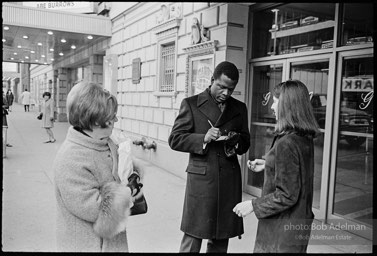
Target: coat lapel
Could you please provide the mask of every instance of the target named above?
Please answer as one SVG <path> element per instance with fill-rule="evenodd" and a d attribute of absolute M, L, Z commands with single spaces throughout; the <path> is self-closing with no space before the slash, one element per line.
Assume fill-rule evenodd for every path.
<path fill-rule="evenodd" d="M 235 101 L 234 99 L 230 97 L 227 101 L 226 106 L 223 112 L 221 112 L 219 108 L 211 97 L 207 90 L 204 91 L 198 95 L 197 106 L 200 111 L 208 118 L 215 127 L 219 127 L 229 121 L 235 117 L 240 114 L 240 110 L 236 107 Z"/>
<path fill-rule="evenodd" d="M 221 111 L 211 97 L 207 90 L 204 91 L 198 95 L 197 106 L 200 112 L 201 111 L 206 117 L 207 115 L 208 120 L 215 126 L 215 124 L 218 120 L 221 114 Z"/>

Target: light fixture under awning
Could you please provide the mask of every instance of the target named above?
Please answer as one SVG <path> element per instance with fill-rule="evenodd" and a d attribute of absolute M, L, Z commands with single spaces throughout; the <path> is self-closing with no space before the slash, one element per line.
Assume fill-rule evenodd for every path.
<path fill-rule="evenodd" d="M 3 61 L 8 62 L 19 62 L 35 64 L 39 64 L 44 63 L 51 64 L 51 59 L 58 61 L 63 58 L 59 53 L 63 53 L 66 56 L 83 46 L 87 46 L 92 42 L 103 39 L 110 38 L 112 34 L 111 29 L 111 20 L 107 17 L 48 10 L 11 4 L 2 3 L 3 33 Z M 93 36 L 92 40 L 88 39 L 88 36 Z M 7 31 L 5 27 L 9 28 Z"/>

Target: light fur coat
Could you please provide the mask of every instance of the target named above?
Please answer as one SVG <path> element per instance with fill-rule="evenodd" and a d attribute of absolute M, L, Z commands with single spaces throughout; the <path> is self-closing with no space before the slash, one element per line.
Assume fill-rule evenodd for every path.
<path fill-rule="evenodd" d="M 125 229 L 129 208 L 130 194 L 125 190 L 125 186 L 119 184 L 119 178 L 117 174 L 117 164 L 113 165 L 113 161 L 117 162 L 117 147 L 112 140 L 96 140 L 81 133 L 70 127 L 66 138 L 56 156 L 54 163 L 54 175 L 57 204 L 57 251 L 84 252 L 128 252 L 127 235 Z M 106 197 L 106 192 L 112 199 L 106 203 L 102 201 Z M 107 229 L 102 224 L 110 224 L 113 228 Z M 96 222 L 96 233 L 93 227 Z M 115 214 L 117 218 L 112 218 Z"/>

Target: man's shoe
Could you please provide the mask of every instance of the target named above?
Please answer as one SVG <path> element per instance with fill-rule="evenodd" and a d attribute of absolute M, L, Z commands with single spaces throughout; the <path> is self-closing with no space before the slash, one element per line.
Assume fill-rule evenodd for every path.
<path fill-rule="evenodd" d="M 45 141 L 44 143 L 51 143 L 50 139 L 49 141 Z"/>
<path fill-rule="evenodd" d="M 6 146 L 8 147 L 12 147 L 12 145 L 7 143 Z"/>

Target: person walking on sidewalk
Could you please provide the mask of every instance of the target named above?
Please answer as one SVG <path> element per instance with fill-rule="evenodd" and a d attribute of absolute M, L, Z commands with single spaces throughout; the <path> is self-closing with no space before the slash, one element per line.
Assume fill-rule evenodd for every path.
<path fill-rule="evenodd" d="M 6 142 L 6 146 L 8 147 L 12 147 L 12 145 L 7 142 L 7 139 L 8 138 L 4 138 L 4 136 L 7 136 L 7 131 L 4 131 L 4 129 L 8 129 L 7 117 L 8 113 L 8 104 L 7 99 L 3 90 L 3 95 L 2 110 L 3 108 L 2 112 L 3 118 L 2 123 L 3 131 L 3 140 L 5 140 Z"/>
<path fill-rule="evenodd" d="M 234 208 L 234 212 L 240 217 L 244 217 L 254 211 L 259 221 L 255 242 L 254 253 L 306 253 L 314 215 L 312 211 L 314 163 L 314 150 L 313 137 L 320 132 L 314 116 L 308 90 L 302 82 L 297 80 L 289 80 L 275 86 L 272 92 L 273 96 L 273 103 L 271 107 L 275 115 L 277 122 L 275 128 L 275 137 L 270 150 L 263 159 L 257 159 L 253 161 L 248 161 L 248 167 L 253 171 L 258 172 L 264 170 L 264 182 L 261 197 L 239 203 Z"/>
<path fill-rule="evenodd" d="M 57 141 L 54 137 L 53 131 L 51 130 L 54 126 L 54 102 L 51 98 L 51 93 L 49 92 L 44 92 L 42 96 L 43 96 L 42 106 L 41 108 L 42 112 L 39 114 L 42 115 L 42 128 L 46 128 L 45 129 L 49 137 L 49 140 L 44 142 L 45 143 L 53 143 Z"/>
<path fill-rule="evenodd" d="M 117 146 L 110 138 L 114 125 L 117 120 L 116 114 L 118 105 L 116 97 L 103 89 L 100 85 L 92 83 L 79 83 L 72 88 L 67 97 L 67 104 L 68 120 L 70 124 L 66 138 L 58 152 L 53 163 L 55 187 L 55 192 L 57 203 L 57 243 L 58 251 L 81 252 L 104 252 L 109 251 L 128 252 L 127 234 L 125 228 L 126 219 L 124 218 L 131 203 L 131 197 L 134 191 L 132 187 L 122 184 L 118 175 L 117 164 L 118 159 L 117 152 Z M 95 230 L 104 218 L 110 218 L 110 222 L 120 228 L 111 232 L 112 236 L 103 236 Z M 113 191 L 113 197 L 110 203 L 103 192 L 109 189 Z M 133 166 L 140 170 L 140 166 Z"/>
<path fill-rule="evenodd" d="M 8 102 L 8 108 L 10 112 L 11 112 L 14 99 L 14 96 L 11 90 L 12 89 L 8 89 L 7 93 L 6 94 L 7 104 Z"/>
<path fill-rule="evenodd" d="M 242 200 L 242 188 L 241 171 L 237 156 L 246 153 L 250 145 L 250 136 L 248 126 L 248 117 L 246 105 L 231 96 L 239 80 L 239 72 L 236 66 L 232 63 L 225 61 L 217 65 L 214 71 L 210 86 L 204 91 L 196 95 L 183 99 L 179 112 L 168 140 L 170 147 L 174 150 L 190 153 L 189 162 L 187 169 L 187 180 L 181 229 L 184 233 L 179 252 L 200 252 L 202 239 L 208 239 L 207 252 L 227 253 L 229 238 L 243 235 L 243 220 L 232 213 L 233 206 Z"/>
<path fill-rule="evenodd" d="M 23 103 L 25 112 L 29 112 L 30 103 L 31 99 L 31 95 L 29 91 L 26 88 L 25 90 L 21 95 L 22 105 Z"/>

